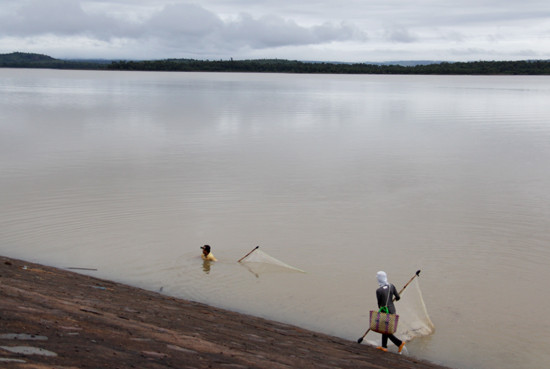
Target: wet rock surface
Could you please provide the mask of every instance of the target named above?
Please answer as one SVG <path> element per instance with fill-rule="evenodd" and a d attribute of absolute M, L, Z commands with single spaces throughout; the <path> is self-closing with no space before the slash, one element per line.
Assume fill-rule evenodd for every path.
<path fill-rule="evenodd" d="M 57 369 L 80 368 L 289 368 L 444 368 L 437 365 L 412 358 L 379 351 L 373 347 L 284 324 L 233 312 L 71 272 L 0 256 L 0 368 Z"/>

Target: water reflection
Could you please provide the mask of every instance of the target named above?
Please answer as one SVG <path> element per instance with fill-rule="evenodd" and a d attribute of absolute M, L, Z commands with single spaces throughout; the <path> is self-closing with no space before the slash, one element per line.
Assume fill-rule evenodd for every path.
<path fill-rule="evenodd" d="M 260 275 L 252 268 L 251 267 L 248 263 L 239 263 L 239 265 L 240 265 L 257 278 L 259 278 Z"/>

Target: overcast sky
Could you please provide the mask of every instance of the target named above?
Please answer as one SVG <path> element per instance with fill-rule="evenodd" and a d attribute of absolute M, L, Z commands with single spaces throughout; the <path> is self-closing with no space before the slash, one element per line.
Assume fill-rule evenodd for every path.
<path fill-rule="evenodd" d="M 441 60 L 452 61 L 550 59 L 550 0 L 274 0 L 202 0 L 198 1 L 158 0 L 0 0 L 0 54 L 16 51 L 42 53 L 58 58 L 154 59 L 173 58 L 216 59 L 242 59 L 275 58 L 298 60 L 344 61 L 352 62 L 414 60 Z"/>

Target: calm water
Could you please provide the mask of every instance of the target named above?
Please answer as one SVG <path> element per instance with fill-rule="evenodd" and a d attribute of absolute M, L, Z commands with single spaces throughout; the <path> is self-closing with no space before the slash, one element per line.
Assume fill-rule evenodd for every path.
<path fill-rule="evenodd" d="M 98 268 L 91 274 L 234 310 L 281 321 L 346 338 L 354 345 L 368 325 L 368 310 L 375 306 L 376 272 L 384 269 L 398 289 L 420 268 L 424 300 L 437 331 L 434 335 L 409 342 L 408 354 L 458 368 L 532 368 L 548 366 L 550 333 L 550 296 L 545 286 L 550 276 L 550 77 L 346 76 L 58 71 L 0 69 L 0 254 L 63 267 Z M 235 261 L 257 245 L 276 258 L 308 272 L 254 275 Z M 203 269 L 199 246 L 210 243 L 219 262 Z M 366 340 L 379 342 L 379 334 L 368 334 Z"/>

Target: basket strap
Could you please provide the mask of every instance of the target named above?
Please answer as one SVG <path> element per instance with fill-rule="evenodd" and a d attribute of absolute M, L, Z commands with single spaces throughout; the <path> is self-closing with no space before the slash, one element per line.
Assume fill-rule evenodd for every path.
<path fill-rule="evenodd" d="M 388 290 L 387 301 L 385 306 L 388 307 L 389 299 L 390 295 L 391 297 L 392 291 L 392 285 L 390 284 L 388 284 Z M 389 309 L 388 310 L 389 312 Z"/>

